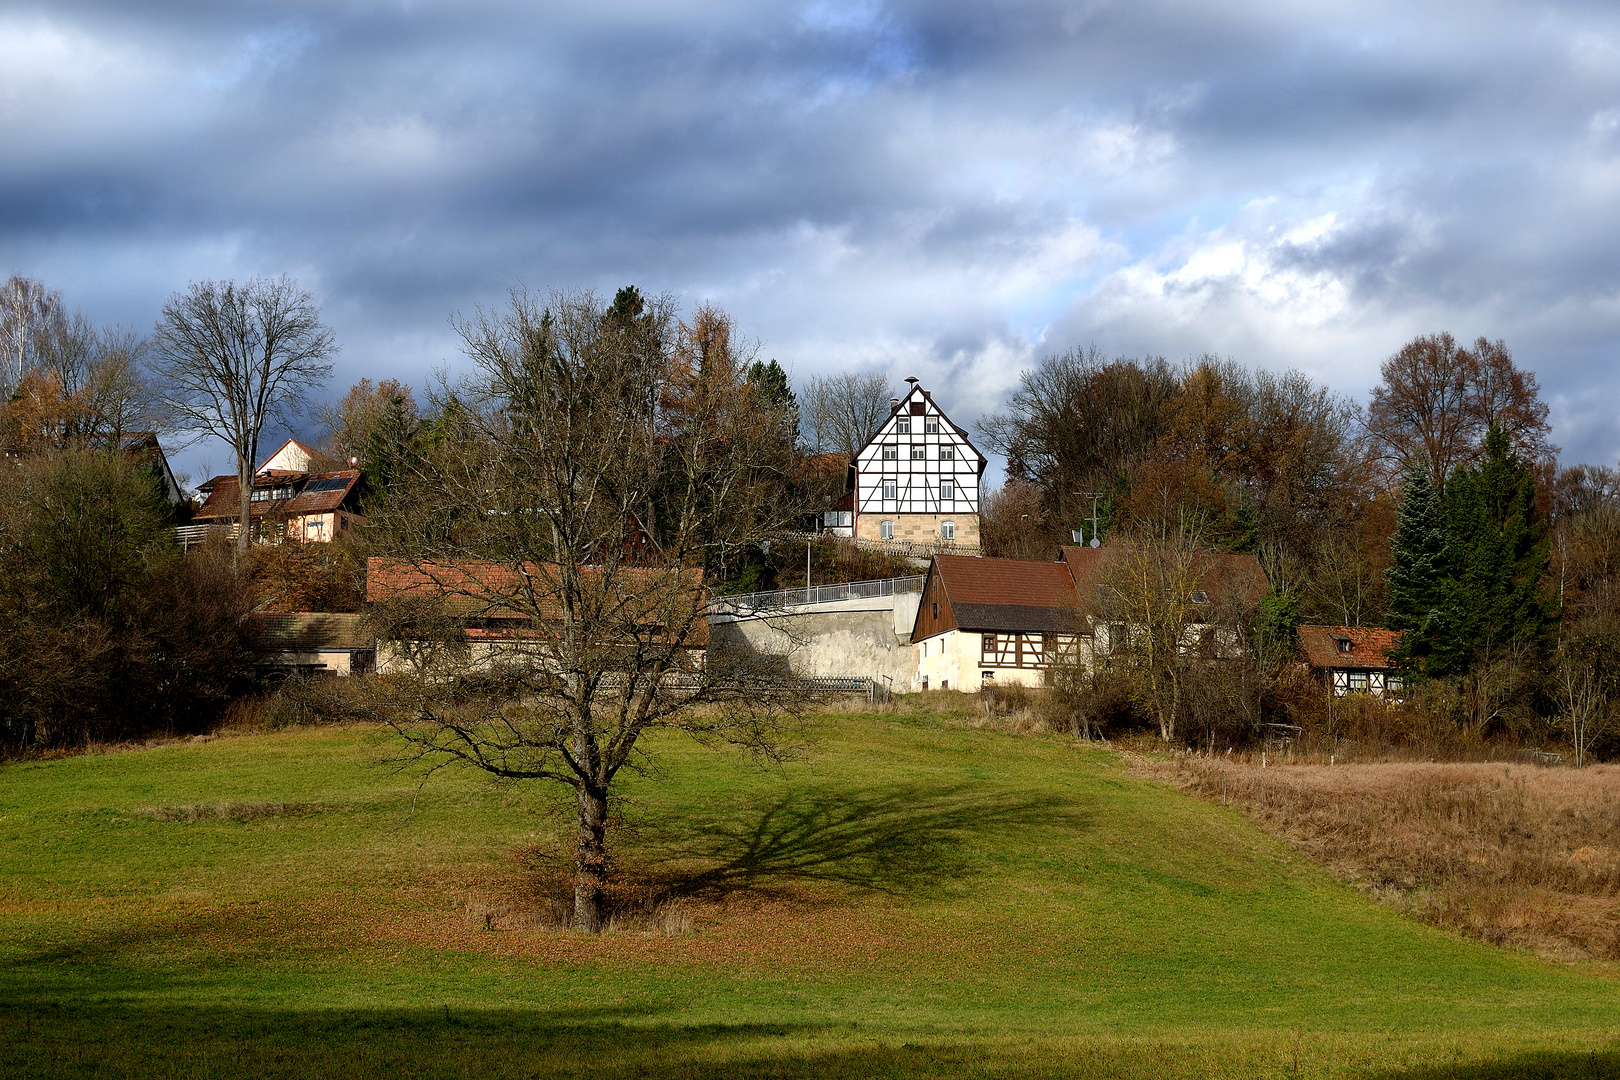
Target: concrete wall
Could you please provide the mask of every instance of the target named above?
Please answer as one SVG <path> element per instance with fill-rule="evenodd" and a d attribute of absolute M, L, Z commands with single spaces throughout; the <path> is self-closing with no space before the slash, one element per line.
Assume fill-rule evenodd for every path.
<path fill-rule="evenodd" d="M 907 692 L 918 687 L 916 651 L 909 643 L 921 593 L 904 593 L 896 596 L 838 601 L 745 617 L 724 614 L 711 617 L 711 644 L 745 648 L 759 655 L 785 656 L 793 673 L 808 676 L 844 676 L 891 680 L 894 691 Z"/>

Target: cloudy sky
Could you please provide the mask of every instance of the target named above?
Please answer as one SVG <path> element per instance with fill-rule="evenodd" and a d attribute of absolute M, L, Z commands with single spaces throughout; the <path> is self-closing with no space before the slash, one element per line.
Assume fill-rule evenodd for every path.
<path fill-rule="evenodd" d="M 363 376 L 421 379 L 458 358 L 447 315 L 498 301 L 510 285 L 612 288 L 628 283 L 726 307 L 799 379 L 844 368 L 918 376 L 970 426 L 1040 353 L 1094 343 L 1110 354 L 1222 354 L 1249 364 L 1297 368 L 1362 399 L 1382 359 L 1417 332 L 1500 336 L 1540 378 L 1567 461 L 1616 462 L 1620 445 L 1620 9 L 1613 4 L 1188 2 L 950 3 L 431 3 L 55 0 L 47 5 L 0 4 L 0 269 L 39 276 L 95 318 L 149 328 L 165 296 L 195 279 L 289 273 L 312 290 L 343 344 L 335 390 Z M 190 468 L 229 466 L 218 447 L 188 454 Z"/>

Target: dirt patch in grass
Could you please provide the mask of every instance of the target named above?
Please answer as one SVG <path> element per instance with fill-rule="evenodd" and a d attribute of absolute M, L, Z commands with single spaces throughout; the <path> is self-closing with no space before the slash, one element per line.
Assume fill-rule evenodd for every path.
<path fill-rule="evenodd" d="M 309 803 L 263 802 L 230 802 L 216 804 L 142 808 L 134 811 L 135 815 L 165 822 L 194 823 L 208 821 L 244 822 L 291 816 L 298 816 L 324 812 L 325 808 Z"/>
<path fill-rule="evenodd" d="M 1418 918 L 1496 944 L 1518 946 L 1558 959 L 1620 959 L 1620 766 L 1598 766 L 1580 770 L 1497 764 L 1399 764 L 1258 766 L 1184 756 L 1169 762 L 1142 762 L 1138 768 L 1213 802 L 1239 807 L 1266 830 L 1285 839 L 1335 873 Z"/>

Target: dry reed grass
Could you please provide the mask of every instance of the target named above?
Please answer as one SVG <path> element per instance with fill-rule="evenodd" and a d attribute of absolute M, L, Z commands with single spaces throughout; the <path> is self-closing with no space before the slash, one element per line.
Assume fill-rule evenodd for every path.
<path fill-rule="evenodd" d="M 1269 832 L 1284 838 L 1337 874 L 1420 919 L 1496 944 L 1517 946 L 1559 959 L 1620 959 L 1620 766 L 1596 766 L 1580 770 L 1523 765 L 1391 763 L 1329 766 L 1291 765 L 1265 767 L 1187 755 L 1145 768 L 1206 799 L 1239 807 Z"/>
<path fill-rule="evenodd" d="M 322 812 L 323 808 L 305 803 L 264 802 L 252 803 L 231 802 L 211 805 L 192 805 L 173 807 L 151 807 L 134 810 L 137 815 L 165 822 L 194 823 L 204 821 L 219 821 L 242 822 Z"/>

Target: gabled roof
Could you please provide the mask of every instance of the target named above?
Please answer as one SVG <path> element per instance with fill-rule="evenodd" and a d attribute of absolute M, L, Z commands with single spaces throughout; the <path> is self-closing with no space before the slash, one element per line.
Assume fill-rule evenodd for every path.
<path fill-rule="evenodd" d="M 308 471 L 312 463 L 321 458 L 319 452 L 293 439 L 288 439 L 259 466 L 258 473 L 272 470 L 302 472 Z"/>
<path fill-rule="evenodd" d="M 1301 644 L 1309 664 L 1317 669 L 1357 669 L 1381 670 L 1391 667 L 1390 655 L 1399 644 L 1400 634 L 1396 631 L 1379 628 L 1309 625 L 1301 625 L 1298 629 Z"/>
<path fill-rule="evenodd" d="M 1257 558 L 1248 554 L 1200 553 L 1195 558 L 1202 581 L 1202 590 L 1214 598 L 1233 594 L 1246 609 L 1255 606 L 1270 588 L 1269 580 Z M 1115 549 L 1105 546 L 1094 548 L 1063 544 L 1060 549 L 1060 558 L 1072 573 L 1080 609 L 1088 616 L 1102 615 L 1100 587 L 1104 582 L 1108 557 Z"/>
<path fill-rule="evenodd" d="M 912 405 L 922 405 L 925 411 L 922 415 L 937 415 L 962 444 L 974 454 L 978 461 L 978 473 L 981 477 L 988 466 L 988 458 L 972 444 L 965 430 L 956 425 L 933 400 L 930 392 L 923 389 L 920 383 L 914 383 L 905 397 L 899 399 L 891 411 L 891 415 L 856 453 L 853 464 L 859 464 L 867 459 L 869 450 L 887 436 L 893 434 L 897 418 L 914 415 L 911 411 Z"/>
<path fill-rule="evenodd" d="M 331 512 L 340 508 L 353 491 L 360 477 L 358 469 L 325 473 L 307 473 L 272 471 L 254 477 L 254 489 L 290 488 L 295 492 L 292 498 L 252 502 L 250 513 L 253 518 L 293 516 Z M 199 520 L 236 518 L 239 512 L 238 482 L 236 476 L 217 476 L 201 487 L 209 495 L 194 517 Z"/>
<path fill-rule="evenodd" d="M 1080 629 L 1073 579 L 1065 565 L 1059 562 L 1044 563 L 1021 560 L 948 555 L 935 555 L 928 574 L 939 583 L 951 609 L 957 629 L 973 632 L 1037 633 L 1074 633 Z"/>

